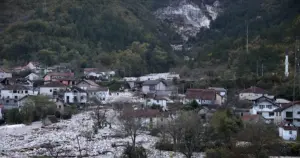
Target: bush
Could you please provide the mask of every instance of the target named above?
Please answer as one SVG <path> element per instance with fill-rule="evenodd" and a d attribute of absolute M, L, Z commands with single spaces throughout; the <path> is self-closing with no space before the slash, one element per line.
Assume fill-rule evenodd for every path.
<path fill-rule="evenodd" d="M 173 144 L 166 142 L 158 142 L 155 144 L 155 148 L 159 150 L 168 151 L 173 151 L 174 149 L 174 148 Z"/>
<path fill-rule="evenodd" d="M 154 128 L 150 130 L 150 135 L 153 136 L 158 136 L 159 132 L 160 134 L 160 129 L 156 128 Z"/>
<path fill-rule="evenodd" d="M 61 117 L 61 113 L 58 111 L 56 111 L 55 114 L 56 118 L 60 118 Z"/>
<path fill-rule="evenodd" d="M 61 117 L 61 118 L 65 120 L 70 119 L 72 118 L 72 114 L 70 112 L 66 112 L 62 114 Z"/>
<path fill-rule="evenodd" d="M 230 158 L 235 157 L 233 153 L 229 150 L 224 148 L 218 148 L 216 149 L 210 149 L 206 150 L 206 158 Z"/>
<path fill-rule="evenodd" d="M 19 110 L 19 109 L 14 108 L 14 109 L 5 110 L 5 119 L 6 123 L 11 124 L 18 124 L 23 123 L 23 117 Z"/>
<path fill-rule="evenodd" d="M 126 158 L 147 158 L 147 156 L 146 149 L 142 147 L 135 147 L 135 150 L 133 150 L 133 146 L 129 145 L 127 147 L 126 145 L 125 151 L 124 149 L 123 156 L 121 157 Z"/>

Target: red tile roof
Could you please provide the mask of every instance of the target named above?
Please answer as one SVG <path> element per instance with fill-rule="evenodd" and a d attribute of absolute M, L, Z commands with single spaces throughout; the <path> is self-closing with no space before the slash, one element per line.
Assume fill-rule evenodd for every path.
<path fill-rule="evenodd" d="M 210 100 L 215 100 L 216 95 L 216 91 L 215 90 L 207 89 L 187 89 L 186 96 L 186 98 L 191 99 L 195 99 Z"/>
<path fill-rule="evenodd" d="M 268 91 L 265 90 L 261 88 L 253 86 L 250 87 L 250 88 L 242 90 L 240 93 L 248 93 L 263 94 L 268 94 Z"/>
<path fill-rule="evenodd" d="M 260 116 L 261 115 L 243 115 L 241 119 L 244 121 L 253 121 L 257 122 L 259 120 Z"/>
<path fill-rule="evenodd" d="M 297 130 L 297 127 L 296 127 L 292 124 L 288 122 L 284 121 L 280 123 L 279 127 L 281 127 L 285 130 Z"/>

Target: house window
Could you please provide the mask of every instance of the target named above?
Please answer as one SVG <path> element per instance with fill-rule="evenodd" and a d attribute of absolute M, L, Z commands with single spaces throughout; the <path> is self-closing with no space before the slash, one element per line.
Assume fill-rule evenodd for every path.
<path fill-rule="evenodd" d="M 298 111 L 297 114 L 300 114 L 300 111 Z"/>
<path fill-rule="evenodd" d="M 13 93 L 17 93 L 17 91 L 15 90 L 13 90 Z"/>
<path fill-rule="evenodd" d="M 25 94 L 28 94 L 28 91 L 26 89 Z"/>
<path fill-rule="evenodd" d="M 17 103 L 17 100 L 14 100 L 14 103 Z"/>
<path fill-rule="evenodd" d="M 264 105 L 259 105 L 259 108 L 262 109 L 264 108 Z"/>
<path fill-rule="evenodd" d="M 286 112 L 286 117 L 292 118 L 293 116 L 293 112 Z"/>
<path fill-rule="evenodd" d="M 159 103 L 159 100 L 156 100 L 157 103 Z"/>
<path fill-rule="evenodd" d="M 274 116 L 274 112 L 269 112 L 269 116 Z"/>
<path fill-rule="evenodd" d="M 59 105 L 59 109 L 61 109 L 61 105 Z"/>
<path fill-rule="evenodd" d="M 19 97 L 16 96 L 13 98 L 17 99 Z"/>
<path fill-rule="evenodd" d="M 6 103 L 9 103 L 9 100 L 6 100 Z"/>
<path fill-rule="evenodd" d="M 84 96 L 81 96 L 80 99 L 83 100 L 84 98 Z"/>
<path fill-rule="evenodd" d="M 267 105 L 268 110 L 269 109 L 272 109 L 272 105 Z"/>
<path fill-rule="evenodd" d="M 50 89 L 50 92 L 52 92 L 52 89 Z"/>
<path fill-rule="evenodd" d="M 292 131 L 289 131 L 289 134 L 292 134 Z"/>

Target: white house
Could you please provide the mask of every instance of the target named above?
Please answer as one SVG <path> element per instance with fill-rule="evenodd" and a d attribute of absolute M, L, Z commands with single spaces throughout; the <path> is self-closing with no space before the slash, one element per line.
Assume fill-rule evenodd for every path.
<path fill-rule="evenodd" d="M 247 89 L 245 89 L 239 93 L 239 100 L 248 100 L 252 101 L 255 100 L 260 97 L 264 96 L 272 99 L 275 96 L 269 95 L 269 93 L 267 91 L 261 88 L 252 86 L 253 87 L 251 87 Z"/>
<path fill-rule="evenodd" d="M 145 98 L 145 100 L 144 105 L 147 106 L 160 105 L 158 106 L 162 107 L 162 109 L 167 110 L 167 99 L 168 101 L 167 97 L 157 96 L 153 95 L 155 96 Z"/>
<path fill-rule="evenodd" d="M 293 102 L 275 110 L 274 109 L 275 115 L 275 123 L 279 124 L 280 123 L 283 121 L 288 122 L 296 126 L 296 127 L 300 127 L 300 101 L 295 101 L 297 102 Z"/>
<path fill-rule="evenodd" d="M 67 90 L 64 94 L 64 102 L 70 104 L 78 103 L 81 104 L 86 104 L 87 102 L 87 92 L 84 90 L 75 86 L 68 89 Z"/>
<path fill-rule="evenodd" d="M 44 85 L 40 86 L 39 94 L 43 95 L 50 96 L 56 95 L 59 91 L 64 90 L 66 90 L 66 86 L 62 83 L 57 81 L 58 82 L 51 82 Z"/>
<path fill-rule="evenodd" d="M 287 140 L 296 140 L 297 138 L 297 127 L 296 127 L 292 124 L 287 122 L 283 122 L 278 128 L 279 132 L 279 135 L 282 139 Z"/>
<path fill-rule="evenodd" d="M 31 81 L 37 80 L 41 79 L 40 76 L 35 73 L 31 73 L 25 77 L 27 79 Z"/>
<path fill-rule="evenodd" d="M 268 97 L 263 96 L 255 100 L 251 110 L 250 111 L 251 114 L 253 115 L 257 115 L 257 114 L 262 116 L 266 119 L 267 123 L 273 122 L 275 118 L 275 115 L 274 110 L 278 109 L 280 107 L 274 101 L 274 100 L 268 98 Z"/>
<path fill-rule="evenodd" d="M 154 93 L 162 92 L 167 90 L 167 84 L 162 80 L 149 80 L 145 81 L 142 85 L 142 92 L 143 94 Z"/>
<path fill-rule="evenodd" d="M 200 105 L 209 105 L 216 104 L 216 99 L 218 95 L 217 94 L 215 90 L 207 89 L 187 89 L 186 96 L 183 102 L 185 104 L 187 104 L 194 100 Z"/>
<path fill-rule="evenodd" d="M 22 98 L 28 95 L 37 95 L 38 93 L 39 92 L 32 89 L 28 89 L 30 88 L 20 85 L 11 85 L 4 87 L 1 91 L 1 95 L 0 97 L 3 99 L 15 99 L 17 100 Z"/>
<path fill-rule="evenodd" d="M 107 100 L 109 96 L 109 89 L 105 87 L 97 87 L 99 88 L 91 89 L 86 90 L 88 94 L 88 98 L 95 98 L 99 100 L 100 101 L 107 101 Z"/>
<path fill-rule="evenodd" d="M 84 90 L 95 89 L 99 88 L 100 86 L 98 84 L 91 80 L 85 80 L 85 79 L 80 81 L 75 85 L 78 87 Z"/>
<path fill-rule="evenodd" d="M 0 68 L 0 79 L 7 78 L 12 78 L 12 73 L 2 68 Z"/>

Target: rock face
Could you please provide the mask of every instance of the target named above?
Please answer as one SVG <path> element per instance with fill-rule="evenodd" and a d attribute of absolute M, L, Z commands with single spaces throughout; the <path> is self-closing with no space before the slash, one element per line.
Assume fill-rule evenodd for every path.
<path fill-rule="evenodd" d="M 158 9 L 154 14 L 155 14 L 157 18 L 163 21 L 170 23 L 172 27 L 176 30 L 177 33 L 181 35 L 183 40 L 186 41 L 190 38 L 188 37 L 196 36 L 198 32 L 199 32 L 201 28 L 209 28 L 210 24 L 211 21 L 216 19 L 220 10 L 220 8 L 219 1 L 214 1 L 214 3 L 212 4 L 206 4 L 203 2 L 199 5 L 187 0 L 179 0 L 174 2 L 173 2 L 167 7 Z"/>

